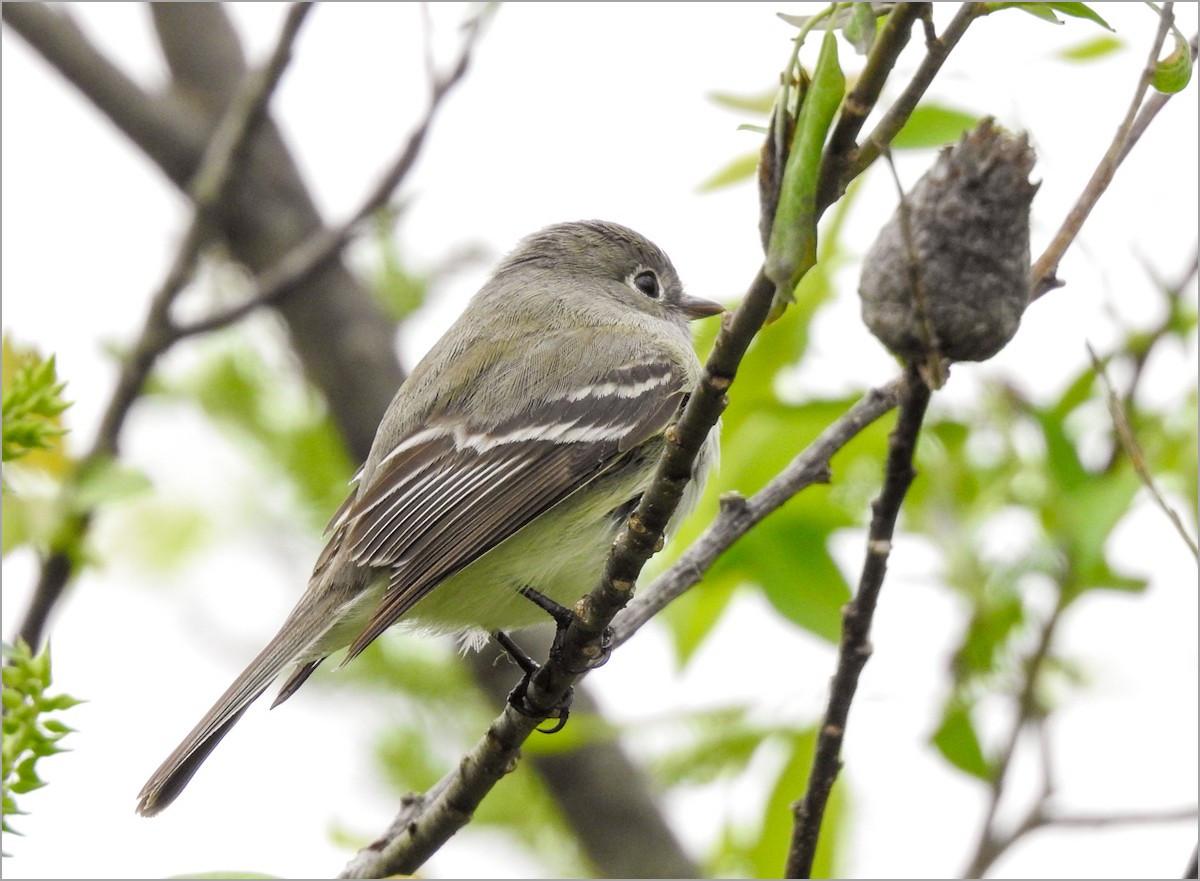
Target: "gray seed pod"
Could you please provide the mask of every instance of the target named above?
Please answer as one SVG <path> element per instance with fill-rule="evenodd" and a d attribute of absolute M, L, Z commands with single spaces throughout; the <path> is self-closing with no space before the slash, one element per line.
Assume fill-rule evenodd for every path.
<path fill-rule="evenodd" d="M 1038 185 L 1027 180 L 1036 158 L 1025 135 L 1011 136 L 995 129 L 991 119 L 986 119 L 953 146 L 942 149 L 932 169 L 920 179 L 885 226 L 865 258 L 859 289 L 864 320 L 870 330 L 889 350 L 907 362 L 928 362 L 940 359 L 982 361 L 996 354 L 1015 334 L 1030 294 L 1030 206 Z"/>

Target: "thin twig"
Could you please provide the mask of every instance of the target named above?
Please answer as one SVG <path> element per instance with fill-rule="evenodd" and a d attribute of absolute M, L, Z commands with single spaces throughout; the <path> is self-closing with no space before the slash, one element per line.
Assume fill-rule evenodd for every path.
<path fill-rule="evenodd" d="M 1109 186 L 1118 168 L 1132 145 L 1130 138 L 1152 80 L 1161 50 L 1173 22 L 1172 3 L 1168 2 L 1161 9 L 1159 26 L 1148 55 L 1148 59 L 1136 86 L 1129 106 L 1109 145 L 1077 201 L 1042 254 L 1034 263 L 1031 278 L 1031 300 L 1035 300 L 1063 283 L 1057 279 L 1057 270 L 1066 251 L 1077 236 L 1090 213 Z M 1143 122 L 1138 136 L 1157 112 L 1158 104 Z M 1163 95 L 1164 103 L 1168 95 Z"/>
<path fill-rule="evenodd" d="M 1059 814 L 1044 808 L 1034 829 L 1053 826 L 1073 828 L 1101 828 L 1118 825 L 1149 825 L 1174 822 L 1195 821 L 1200 811 L 1200 807 L 1192 805 L 1178 808 L 1139 812 L 1117 812 L 1110 814 Z"/>
<path fill-rule="evenodd" d="M 1193 557 L 1200 561 L 1200 550 L 1195 539 L 1188 532 L 1178 513 L 1170 506 L 1159 490 L 1146 464 L 1144 453 L 1134 434 L 1125 409 L 1108 376 L 1105 367 L 1089 343 L 1086 347 L 1094 369 L 1105 386 L 1108 406 L 1120 446 L 1124 449 L 1136 474 L 1150 493 L 1157 506 L 1163 511 L 1192 553 Z"/>
<path fill-rule="evenodd" d="M 855 597 L 843 609 L 843 626 L 837 664 L 823 721 L 820 727 L 807 789 L 802 799 L 793 807 L 795 820 L 785 873 L 786 878 L 810 878 L 825 809 L 841 766 L 840 752 L 858 679 L 871 653 L 870 628 L 885 574 L 896 523 L 906 494 L 915 476 L 913 462 L 917 441 L 931 394 L 916 365 L 908 365 L 895 428 L 890 436 L 883 488 L 872 506 L 873 512 L 868 535 L 867 552 Z"/>
<path fill-rule="evenodd" d="M 666 571 L 638 593 L 613 620 L 613 647 L 623 644 L 655 615 L 697 583 L 720 555 L 760 522 L 804 489 L 814 484 L 828 482 L 830 462 L 834 454 L 869 425 L 896 406 L 905 381 L 899 378 L 883 386 L 869 391 L 844 414 L 832 423 L 764 487 L 748 499 L 734 493 L 723 495 L 719 513 L 701 534 Z"/>

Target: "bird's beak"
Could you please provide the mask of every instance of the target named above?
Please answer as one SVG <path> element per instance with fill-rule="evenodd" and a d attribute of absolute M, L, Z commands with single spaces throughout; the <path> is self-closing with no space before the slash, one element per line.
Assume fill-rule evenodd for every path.
<path fill-rule="evenodd" d="M 681 299 L 679 305 L 682 312 L 691 320 L 695 320 L 716 315 L 725 312 L 725 307 L 716 302 L 692 296 L 684 295 Z"/>

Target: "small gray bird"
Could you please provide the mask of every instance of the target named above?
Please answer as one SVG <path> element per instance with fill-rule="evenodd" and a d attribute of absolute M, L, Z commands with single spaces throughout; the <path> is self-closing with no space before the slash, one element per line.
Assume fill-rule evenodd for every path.
<path fill-rule="evenodd" d="M 328 655 L 349 645 L 344 664 L 401 619 L 433 632 L 474 634 L 476 646 L 488 632 L 537 624 L 545 613 L 518 592 L 529 587 L 557 603 L 570 605 L 595 585 L 610 545 L 651 479 L 669 427 L 700 373 L 688 321 L 723 312 L 717 303 L 685 295 L 673 265 L 659 248 L 632 230 L 614 223 L 589 221 L 551 226 L 522 240 L 400 388 L 386 412 L 350 496 L 335 515 L 306 589 L 278 632 L 141 789 L 137 811 L 154 816 L 174 800 L 225 734 L 286 667 L 292 668 L 272 706 L 289 698 Z M 718 449 L 715 430 L 705 444 L 672 527 L 693 506 Z"/>

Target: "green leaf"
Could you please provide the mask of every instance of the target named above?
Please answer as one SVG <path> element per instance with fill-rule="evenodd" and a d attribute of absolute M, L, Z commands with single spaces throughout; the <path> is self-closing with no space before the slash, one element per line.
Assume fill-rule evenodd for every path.
<path fill-rule="evenodd" d="M 1062 50 L 1058 53 L 1058 57 L 1064 60 L 1074 62 L 1088 62 L 1097 60 L 1124 48 L 1126 44 L 1120 39 L 1110 35 L 1101 35 Z"/>
<path fill-rule="evenodd" d="M 979 115 L 930 102 L 926 102 L 916 107 L 908 120 L 892 140 L 891 147 L 895 149 L 917 149 L 941 146 L 958 140 L 964 132 L 975 127 L 980 119 Z"/>
<path fill-rule="evenodd" d="M 968 708 L 954 701 L 944 712 L 941 724 L 931 739 L 932 743 L 953 766 L 983 781 L 990 781 L 992 774 L 991 769 L 984 756 L 981 745 L 973 725 Z"/>
<path fill-rule="evenodd" d="M 124 500 L 142 493 L 151 487 L 150 479 L 139 470 L 110 459 L 94 459 L 89 463 L 89 467 L 78 475 L 71 491 L 71 504 L 77 512 L 86 512 L 106 503 Z"/>
<path fill-rule="evenodd" d="M 1099 25 L 1110 31 L 1115 31 L 1106 21 L 1087 4 L 1075 2 L 1059 2 L 1046 4 L 1054 10 L 1067 16 L 1090 21 Z"/>
<path fill-rule="evenodd" d="M 1190 46 L 1177 29 L 1173 29 L 1175 47 L 1171 54 L 1156 63 L 1151 83 L 1156 90 L 1163 93 L 1172 94 L 1183 90 L 1190 82 L 1192 71 L 1192 60 Z"/>
<path fill-rule="evenodd" d="M 1107 22 L 1085 3 L 1059 3 L 1055 2 L 1039 3 L 1011 2 L 990 2 L 983 4 L 986 14 L 1010 8 L 1018 9 L 1050 23 L 1063 24 L 1055 13 L 1060 13 L 1067 16 L 1092 21 L 1110 31 L 1114 30 Z"/>
<path fill-rule="evenodd" d="M 793 736 L 791 740 L 791 754 L 775 783 L 765 810 L 761 834 L 749 851 L 754 873 L 750 877 L 763 878 L 778 877 L 782 860 L 791 840 L 795 818 L 790 805 L 806 791 L 816 743 L 816 729 L 808 729 Z M 841 876 L 837 866 L 839 850 L 845 827 L 846 805 L 846 779 L 843 775 L 832 789 L 824 814 L 811 877 L 816 878 L 832 878 Z"/>
<path fill-rule="evenodd" d="M 1025 619 L 1025 610 L 1015 582 L 1017 573 L 1013 571 L 1008 579 L 994 572 L 991 579 L 985 571 L 983 575 L 984 588 L 976 594 L 971 619 L 962 643 L 954 658 L 955 683 L 966 685 L 975 679 L 989 676 L 997 672 L 1009 642 Z"/>
<path fill-rule="evenodd" d="M 718 91 L 709 92 L 707 97 L 716 104 L 733 110 L 746 111 L 762 114 L 771 113 L 777 90 L 773 89 L 753 95 L 740 95 Z"/>
<path fill-rule="evenodd" d="M 732 160 L 700 184 L 697 190 L 701 192 L 708 192 L 726 187 L 753 178 L 756 172 L 759 158 L 757 153 L 749 153 Z"/>
<path fill-rule="evenodd" d="M 653 763 L 654 777 L 665 786 L 704 785 L 719 779 L 744 772 L 754 756 L 762 747 L 767 738 L 779 734 L 783 729 L 767 729 L 747 723 L 747 707 L 735 706 L 693 711 L 670 719 L 673 728 L 684 727 L 683 743 Z"/>
<path fill-rule="evenodd" d="M 429 285 L 428 278 L 411 270 L 407 267 L 393 235 L 397 210 L 392 208 L 384 208 L 374 214 L 374 236 L 381 262 L 375 274 L 372 290 L 378 300 L 392 318 L 398 322 L 403 320 L 419 309 L 425 300 Z"/>
<path fill-rule="evenodd" d="M 845 21 L 841 31 L 859 55 L 867 55 L 874 43 L 876 32 L 876 14 L 869 2 L 857 2 L 850 5 L 850 17 Z"/>
<path fill-rule="evenodd" d="M 850 600 L 851 590 L 829 553 L 829 541 L 832 535 L 830 524 L 795 518 L 776 517 L 761 524 L 753 546 L 759 552 L 753 566 L 743 565 L 744 574 L 755 574 L 765 596 L 778 612 L 793 623 L 835 645 L 840 638 L 843 606 Z"/>

